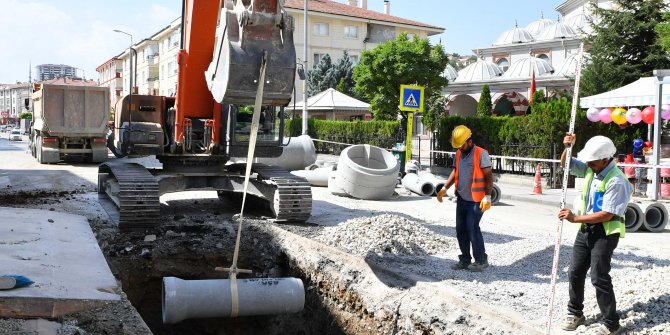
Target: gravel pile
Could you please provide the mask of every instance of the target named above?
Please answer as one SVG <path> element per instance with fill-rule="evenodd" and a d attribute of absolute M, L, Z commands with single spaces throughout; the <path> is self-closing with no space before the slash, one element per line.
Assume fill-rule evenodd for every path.
<path fill-rule="evenodd" d="M 384 214 L 375 216 L 351 219 L 335 227 L 325 228 L 322 234 L 315 238 L 321 242 L 336 247 L 348 253 L 365 257 L 371 253 L 381 256 L 389 255 L 406 256 L 421 256 L 443 254 L 454 248 L 455 239 L 438 235 L 419 224 L 397 215 L 391 214 Z"/>

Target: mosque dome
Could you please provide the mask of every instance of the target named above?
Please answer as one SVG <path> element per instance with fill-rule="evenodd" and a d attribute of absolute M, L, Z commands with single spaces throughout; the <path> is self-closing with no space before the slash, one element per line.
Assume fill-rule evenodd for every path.
<path fill-rule="evenodd" d="M 586 34 L 590 34 L 593 30 L 587 16 L 584 14 L 579 14 L 566 19 L 565 22 L 566 25 L 571 27 L 577 34 L 585 33 Z"/>
<path fill-rule="evenodd" d="M 555 23 L 552 19 L 547 19 L 542 16 L 541 18 L 537 20 L 532 22 L 528 25 L 524 29 L 529 32 L 533 37 L 537 37 L 541 31 L 551 26 Z"/>
<path fill-rule="evenodd" d="M 502 34 L 500 36 L 493 45 L 499 45 L 514 44 L 532 42 L 534 37 L 526 30 L 517 26 L 506 31 Z"/>
<path fill-rule="evenodd" d="M 465 82 L 487 80 L 492 79 L 498 77 L 502 75 L 502 71 L 497 64 L 484 60 L 479 60 L 458 71 L 458 75 L 454 82 Z"/>
<path fill-rule="evenodd" d="M 454 67 L 449 64 L 448 63 L 443 73 L 444 78 L 445 78 L 450 82 L 454 81 L 457 78 L 458 74 Z"/>
<path fill-rule="evenodd" d="M 569 26 L 564 23 L 559 21 L 541 31 L 535 40 L 546 40 L 561 39 L 572 38 L 577 36 L 576 32 Z"/>
<path fill-rule="evenodd" d="M 558 77 L 571 77 L 575 76 L 576 72 L 576 69 L 578 61 L 577 59 L 578 55 L 577 53 L 570 55 L 563 63 L 560 69 L 554 75 Z"/>
<path fill-rule="evenodd" d="M 526 78 L 530 78 L 534 70 L 534 72 L 536 77 L 551 75 L 554 71 L 553 67 L 549 64 L 546 60 L 534 57 L 529 57 L 513 62 L 509 69 L 504 73 L 502 77 L 507 79 Z"/>

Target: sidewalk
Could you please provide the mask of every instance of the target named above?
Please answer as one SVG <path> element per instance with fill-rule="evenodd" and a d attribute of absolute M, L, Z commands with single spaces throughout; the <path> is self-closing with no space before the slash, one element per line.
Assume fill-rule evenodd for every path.
<path fill-rule="evenodd" d="M 560 205 L 562 194 L 562 189 L 542 189 L 542 195 L 532 194 L 532 186 L 530 187 L 505 183 L 496 182 L 495 184 L 501 189 L 501 201 L 507 200 L 511 200 L 529 202 L 544 205 L 555 206 L 557 209 Z M 577 198 L 581 195 L 581 191 L 573 188 L 567 190 L 565 203 L 567 208 L 571 208 L 575 198 Z"/>

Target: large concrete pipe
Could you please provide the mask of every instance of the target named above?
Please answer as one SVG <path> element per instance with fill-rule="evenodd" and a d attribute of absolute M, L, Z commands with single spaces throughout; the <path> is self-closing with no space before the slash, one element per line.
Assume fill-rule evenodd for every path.
<path fill-rule="evenodd" d="M 395 190 L 399 168 L 398 160 L 388 151 L 378 147 L 365 144 L 366 145 L 355 145 L 345 148 L 340 155 L 337 167 L 337 171 L 335 181 L 337 184 L 337 188 L 341 189 L 349 195 L 355 198 L 369 200 L 375 200 L 386 199 L 392 196 Z"/>
<path fill-rule="evenodd" d="M 446 179 L 440 178 L 435 175 L 431 173 L 423 172 L 425 173 L 420 173 L 419 176 L 420 180 L 431 183 L 433 185 L 434 191 L 433 195 L 435 195 L 443 188 L 446 183 Z"/>
<path fill-rule="evenodd" d="M 311 186 L 328 187 L 328 181 L 329 177 L 333 172 L 336 166 L 329 166 L 327 167 L 319 167 L 314 169 L 304 170 L 299 170 L 291 171 L 291 174 L 305 178 L 309 182 Z"/>
<path fill-rule="evenodd" d="M 645 203 L 640 206 L 645 214 L 645 219 L 641 228 L 641 229 L 646 230 L 652 232 L 658 232 L 663 231 L 667 224 L 668 220 L 668 212 L 665 206 L 659 203 L 655 202 L 651 202 L 649 203 Z"/>
<path fill-rule="evenodd" d="M 435 188 L 431 182 L 426 179 L 422 179 L 421 177 L 414 173 L 407 173 L 402 179 L 402 184 L 406 189 L 423 196 L 430 196 L 434 194 Z"/>
<path fill-rule="evenodd" d="M 296 278 L 275 278 L 237 279 L 238 305 L 238 315 L 232 315 L 231 280 L 227 279 L 197 280 L 184 280 L 174 277 L 163 277 L 162 311 L 163 323 L 172 324 L 186 319 L 197 318 L 216 318 L 227 317 L 295 313 L 303 310 L 305 299 L 304 287 L 301 280 Z"/>
<path fill-rule="evenodd" d="M 634 232 L 638 230 L 643 225 L 645 218 L 645 213 L 637 203 L 630 202 L 627 206 L 625 213 L 625 224 L 627 232 Z"/>
<path fill-rule="evenodd" d="M 282 154 L 278 157 L 272 158 L 257 158 L 256 161 L 267 164 L 279 166 L 288 171 L 301 170 L 310 165 L 315 163 L 316 159 L 316 150 L 311 137 L 307 135 L 303 135 L 296 137 L 284 138 L 284 145 Z"/>

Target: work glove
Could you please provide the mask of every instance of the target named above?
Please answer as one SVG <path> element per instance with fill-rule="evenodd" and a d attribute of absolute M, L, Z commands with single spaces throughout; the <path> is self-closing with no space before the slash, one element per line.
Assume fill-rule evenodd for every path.
<path fill-rule="evenodd" d="M 446 191 L 443 187 L 437 194 L 437 201 L 440 203 L 444 202 L 443 201 L 443 196 L 445 195 Z"/>
<path fill-rule="evenodd" d="M 489 195 L 485 195 L 485 197 L 480 201 L 480 205 L 479 206 L 481 211 L 484 212 L 491 208 L 491 196 Z"/>

